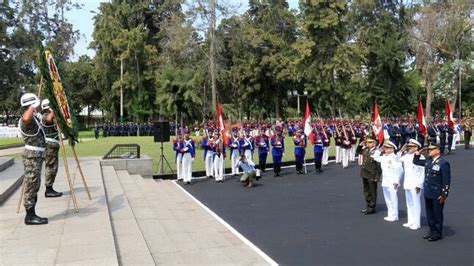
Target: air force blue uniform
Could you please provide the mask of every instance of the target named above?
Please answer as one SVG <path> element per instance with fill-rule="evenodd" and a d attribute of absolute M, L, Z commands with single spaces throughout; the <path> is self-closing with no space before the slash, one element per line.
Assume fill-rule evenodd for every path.
<path fill-rule="evenodd" d="M 427 219 L 430 229 L 429 236 L 435 239 L 439 239 L 442 237 L 443 221 L 443 212 L 444 204 L 439 204 L 439 197 L 447 198 L 449 193 L 451 176 L 450 171 L 450 164 L 443 158 L 439 157 L 435 159 L 420 159 L 420 155 L 415 155 L 413 161 L 414 165 L 424 166 L 425 168 L 424 193 Z"/>

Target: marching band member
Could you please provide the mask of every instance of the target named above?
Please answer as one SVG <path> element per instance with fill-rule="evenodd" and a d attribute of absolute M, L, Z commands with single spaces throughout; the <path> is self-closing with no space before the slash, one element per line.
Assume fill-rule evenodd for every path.
<path fill-rule="evenodd" d="M 313 137 L 309 140 L 312 142 L 313 146 L 314 157 L 315 163 L 315 171 L 321 173 L 324 171 L 321 169 L 322 165 L 323 149 L 323 142 L 321 134 L 314 128 L 313 131 Z"/>
<path fill-rule="evenodd" d="M 341 137 L 341 143 L 340 150 L 342 165 L 344 169 L 348 168 L 349 164 L 349 160 L 351 149 L 351 142 L 346 130 L 346 126 L 345 128 L 344 125 L 342 129 L 343 133 Z"/>
<path fill-rule="evenodd" d="M 213 172 L 214 168 L 213 160 L 214 158 L 215 144 L 215 140 L 212 133 L 211 128 L 210 130 L 208 127 L 206 136 L 204 136 L 202 142 L 202 146 L 204 150 L 204 156 L 205 166 L 206 176 L 208 179 L 213 177 L 214 176 Z"/>
<path fill-rule="evenodd" d="M 330 142 L 330 138 L 332 135 L 330 130 L 325 124 L 322 130 L 323 136 L 323 150 L 322 165 L 324 166 L 328 165 L 329 158 Z"/>
<path fill-rule="evenodd" d="M 215 181 L 218 183 L 223 183 L 224 181 L 224 168 L 225 150 L 225 146 L 222 139 L 221 140 L 220 135 L 217 129 L 214 133 L 215 144 L 214 147 L 214 173 Z"/>
<path fill-rule="evenodd" d="M 304 174 L 303 170 L 303 166 L 305 157 L 305 151 L 307 144 L 307 140 L 305 135 L 302 129 L 299 129 L 296 133 L 293 138 L 294 144 L 295 145 L 294 152 L 296 164 L 296 170 L 297 174 Z"/>
<path fill-rule="evenodd" d="M 231 163 L 232 175 L 236 177 L 239 173 L 239 168 L 237 165 L 238 161 L 239 163 L 240 153 L 240 148 L 241 150 L 240 143 L 241 139 L 238 135 L 238 128 L 233 126 L 232 130 L 232 134 L 233 134 L 231 138 L 229 138 L 227 145 L 228 146 L 230 150 Z"/>
<path fill-rule="evenodd" d="M 241 150 L 242 148 L 241 154 L 244 154 L 247 158 L 248 160 L 252 161 L 254 146 L 254 139 L 251 135 L 250 132 L 250 128 L 246 127 L 248 128 L 245 128 L 245 135 L 241 140 L 240 144 Z"/>
<path fill-rule="evenodd" d="M 339 126 L 336 124 L 334 125 L 336 134 L 334 135 L 335 145 L 336 147 L 335 162 L 337 164 L 342 162 L 342 154 L 341 150 L 342 140 L 342 135 L 339 130 Z"/>
<path fill-rule="evenodd" d="M 185 130 L 185 135 L 183 140 L 182 141 L 182 147 L 181 151 L 182 155 L 182 175 L 181 175 L 185 184 L 193 184 L 191 183 L 192 175 L 192 162 L 194 161 L 195 155 L 195 145 L 194 141 L 190 136 L 190 131 L 187 127 Z"/>
<path fill-rule="evenodd" d="M 281 164 L 282 158 L 284 155 L 284 137 L 282 133 L 282 129 L 280 126 L 276 126 L 275 129 L 276 135 L 273 135 L 271 139 L 272 150 L 272 154 L 274 171 L 274 175 L 275 177 L 280 176 L 281 168 Z"/>
<path fill-rule="evenodd" d="M 261 132 L 260 136 L 258 136 L 256 144 L 258 148 L 259 166 L 261 172 L 265 172 L 267 156 L 269 151 L 270 143 L 269 138 L 266 134 L 266 127 L 262 126 Z"/>
<path fill-rule="evenodd" d="M 182 131 L 180 128 L 177 132 L 177 137 L 173 142 L 173 149 L 175 152 L 175 158 L 177 175 L 177 179 L 178 181 L 183 180 L 182 158 L 183 152 L 182 154 L 182 149 L 184 148 L 183 144 L 183 140 Z"/>

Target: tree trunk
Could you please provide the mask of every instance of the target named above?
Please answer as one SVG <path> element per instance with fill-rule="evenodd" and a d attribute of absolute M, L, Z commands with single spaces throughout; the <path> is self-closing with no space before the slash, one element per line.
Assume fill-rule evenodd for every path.
<path fill-rule="evenodd" d="M 431 121 L 431 107 L 433 96 L 431 80 L 425 80 L 426 88 L 427 92 L 426 105 L 426 114 L 425 112 L 426 121 Z"/>
<path fill-rule="evenodd" d="M 87 108 L 88 108 L 87 111 L 87 120 L 86 127 L 88 127 L 90 123 L 90 115 L 91 117 L 90 105 L 88 105 Z"/>
<path fill-rule="evenodd" d="M 210 55 L 209 53 L 210 61 L 210 67 L 212 95 L 212 105 L 211 110 L 213 115 L 217 114 L 216 113 L 217 103 L 217 97 L 216 78 L 215 51 L 216 53 L 215 46 L 215 36 L 216 14 L 216 0 L 210 0 L 211 15 L 211 19 L 209 27 L 210 49 Z"/>
<path fill-rule="evenodd" d="M 277 97 L 275 97 L 275 118 L 278 119 L 280 118 L 280 99 L 277 95 Z"/>

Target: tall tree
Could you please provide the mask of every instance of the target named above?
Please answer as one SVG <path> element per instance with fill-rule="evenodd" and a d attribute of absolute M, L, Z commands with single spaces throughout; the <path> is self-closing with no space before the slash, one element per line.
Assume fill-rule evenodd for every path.
<path fill-rule="evenodd" d="M 366 79 L 368 84 L 362 88 L 362 92 L 368 100 L 365 107 L 369 107 L 376 99 L 385 115 L 397 116 L 413 109 L 419 96 L 413 94 L 418 91 L 411 86 L 415 84 L 408 79 L 414 76 L 409 75 L 407 61 L 408 55 L 408 35 L 406 30 L 407 20 L 409 21 L 405 6 L 394 1 L 377 1 L 357 0 L 352 2 L 350 15 L 355 28 L 354 37 L 355 42 L 364 50 L 365 57 L 364 62 L 367 72 Z"/>
<path fill-rule="evenodd" d="M 339 108 L 350 102 L 346 95 L 350 90 L 349 84 L 353 73 L 359 72 L 361 64 L 361 52 L 359 48 L 349 41 L 349 37 L 347 25 L 347 18 L 348 8 L 347 3 L 343 0 L 319 1 L 312 1 L 300 0 L 300 7 L 302 18 L 302 33 L 304 37 L 299 39 L 295 47 L 299 50 L 299 55 L 296 59 L 298 66 L 298 71 L 302 73 L 301 80 L 304 85 L 310 92 L 312 96 L 322 100 L 317 102 L 320 110 L 329 110 L 332 117 L 336 116 Z"/>
<path fill-rule="evenodd" d="M 415 56 L 415 63 L 421 74 L 427 92 L 426 107 L 426 116 L 431 117 L 432 102 L 435 94 L 433 86 L 438 75 L 444 64 L 454 64 L 459 66 L 456 72 L 459 72 L 460 66 L 466 65 L 459 61 L 466 60 L 470 55 L 470 37 L 472 26 L 469 16 L 469 11 L 470 3 L 462 0 L 445 0 L 441 1 L 433 2 L 426 1 L 419 5 L 415 5 L 416 11 L 414 18 L 413 23 L 409 29 L 411 40 L 410 44 Z M 453 84 L 451 93 L 443 96 L 452 96 L 455 103 L 455 101 L 458 89 L 459 75 L 453 75 L 446 77 L 446 69 L 452 67 L 445 67 L 445 71 L 442 71 L 443 79 L 449 79 Z M 442 86 L 437 86 L 436 89 L 443 89 Z"/>

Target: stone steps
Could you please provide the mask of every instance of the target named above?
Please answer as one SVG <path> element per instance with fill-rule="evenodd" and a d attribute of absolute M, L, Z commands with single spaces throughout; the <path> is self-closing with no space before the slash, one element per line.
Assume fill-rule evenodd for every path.
<path fill-rule="evenodd" d="M 22 163 L 15 163 L 13 158 L 4 157 L 0 157 L 0 206 L 17 190 L 17 188 L 21 186 L 23 180 L 22 176 L 24 172 L 23 165 Z"/>
<path fill-rule="evenodd" d="M 129 201 L 119 180 L 117 174 L 112 166 L 103 166 L 102 170 L 104 182 L 106 189 L 106 194 L 116 247 L 118 260 L 120 265 L 154 265 L 153 257 L 151 255 L 146 242 L 133 213 L 130 206 Z"/>
<path fill-rule="evenodd" d="M 0 157 L 0 172 L 8 168 L 9 167 L 14 164 L 14 158 L 8 157 Z"/>
<path fill-rule="evenodd" d="M 78 214 L 74 210 L 62 163 L 60 165 L 54 188 L 65 193 L 61 198 L 44 198 L 44 178 L 38 195 L 38 202 L 36 208 L 38 215 L 48 217 L 50 224 L 38 226 L 27 226 L 23 224 L 24 214 L 24 207 L 17 215 L 16 210 L 21 191 L 17 190 L 3 205 L 0 209 L 0 265 L 17 265 L 21 264 L 32 265 L 62 265 L 66 264 L 87 265 L 118 265 L 117 254 L 115 247 L 107 202 L 99 163 L 98 159 L 81 159 L 81 164 L 93 200 L 88 199 L 79 173 L 73 160 L 69 160 L 70 164 L 71 176 L 74 181 L 74 186 L 79 208 Z"/>

